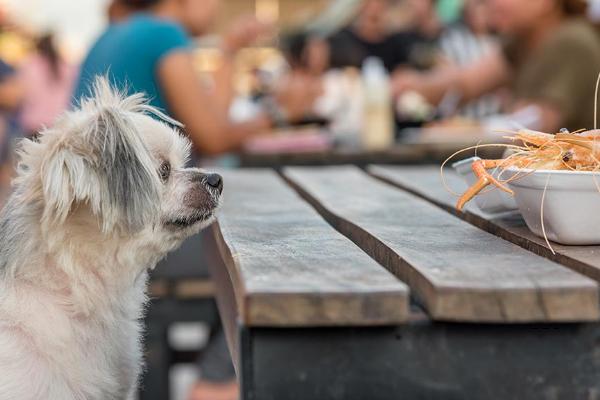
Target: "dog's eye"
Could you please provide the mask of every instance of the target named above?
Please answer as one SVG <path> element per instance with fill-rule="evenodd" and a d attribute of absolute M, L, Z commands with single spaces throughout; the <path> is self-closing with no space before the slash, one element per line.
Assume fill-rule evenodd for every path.
<path fill-rule="evenodd" d="M 163 162 L 160 167 L 159 172 L 160 177 L 163 182 L 165 182 L 169 179 L 171 171 L 171 166 L 169 162 Z"/>

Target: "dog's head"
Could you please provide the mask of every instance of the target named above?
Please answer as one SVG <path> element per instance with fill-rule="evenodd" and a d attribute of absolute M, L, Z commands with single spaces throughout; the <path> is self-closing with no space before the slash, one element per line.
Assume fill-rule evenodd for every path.
<path fill-rule="evenodd" d="M 105 79 L 96 79 L 93 97 L 82 101 L 78 109 L 67 113 L 51 128 L 42 133 L 38 142 L 30 141 L 24 144 L 17 182 L 26 197 L 41 203 L 43 225 L 52 226 L 66 223 L 70 225 L 93 221 L 103 235 L 133 236 L 142 231 L 160 232 L 160 236 L 169 235 L 180 238 L 186 237 L 210 223 L 219 204 L 222 188 L 221 176 L 206 173 L 198 169 L 184 167 L 190 153 L 190 142 L 170 126 L 178 124 L 147 104 L 142 95 L 124 96 L 113 90 Z"/>

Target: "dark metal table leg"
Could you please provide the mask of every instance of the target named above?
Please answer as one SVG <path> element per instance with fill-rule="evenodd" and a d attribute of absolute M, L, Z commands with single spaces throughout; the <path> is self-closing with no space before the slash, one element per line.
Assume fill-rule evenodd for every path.
<path fill-rule="evenodd" d="M 245 400 L 396 400 L 400 399 L 481 400 L 531 399 L 554 400 L 600 399 L 600 324 L 546 325 L 478 325 L 423 322 L 398 327 L 283 329 L 241 329 L 242 378 Z"/>

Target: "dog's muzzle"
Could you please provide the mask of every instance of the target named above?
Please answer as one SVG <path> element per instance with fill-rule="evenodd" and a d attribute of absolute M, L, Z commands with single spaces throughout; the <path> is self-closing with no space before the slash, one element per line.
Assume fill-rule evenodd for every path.
<path fill-rule="evenodd" d="M 185 228 L 194 225 L 198 223 L 207 221 L 213 218 L 215 212 L 218 207 L 223 190 L 223 179 L 219 174 L 211 173 L 205 173 L 197 171 L 188 172 L 187 182 L 189 186 L 183 200 L 182 209 L 180 213 L 176 214 L 167 221 L 166 224 L 174 227 Z"/>

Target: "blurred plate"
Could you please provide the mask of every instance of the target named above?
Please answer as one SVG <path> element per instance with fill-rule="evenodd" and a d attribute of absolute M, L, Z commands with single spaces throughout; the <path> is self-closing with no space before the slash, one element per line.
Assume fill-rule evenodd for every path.
<path fill-rule="evenodd" d="M 429 128 L 409 128 L 402 130 L 401 136 L 403 142 L 407 143 L 432 144 L 436 144 L 440 143 L 444 144 L 449 143 L 472 145 L 479 143 L 502 142 L 502 137 L 497 133 L 482 127 L 431 127 Z"/>
<path fill-rule="evenodd" d="M 271 135 L 258 136 L 248 140 L 243 146 L 245 153 L 258 154 L 291 153 L 314 152 L 319 152 L 328 150 L 332 148 L 332 139 L 331 135 L 320 130 L 313 129 L 305 130 L 292 129 L 288 131 L 279 131 Z"/>

